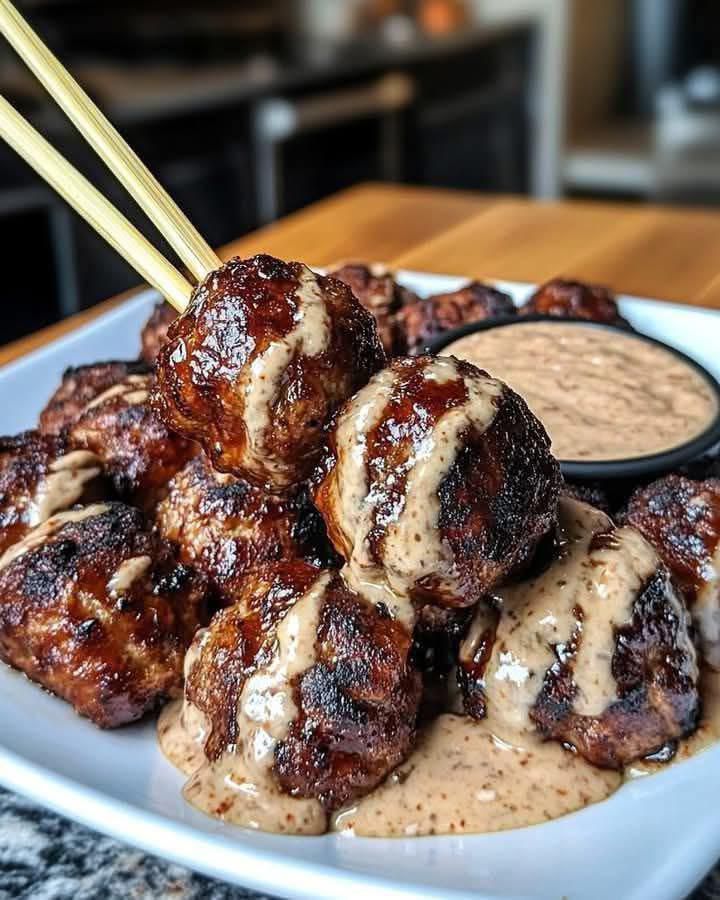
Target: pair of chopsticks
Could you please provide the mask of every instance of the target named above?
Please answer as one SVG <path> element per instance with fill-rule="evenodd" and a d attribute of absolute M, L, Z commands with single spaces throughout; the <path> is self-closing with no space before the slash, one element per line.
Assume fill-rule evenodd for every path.
<path fill-rule="evenodd" d="M 9 0 L 0 0 L 0 31 L 87 141 L 140 206 L 198 282 L 221 265 L 221 261 L 157 180 L 80 86 L 41 40 Z M 4 97 L 0 96 L 0 135 L 52 187 L 150 284 L 154 287 L 181 313 L 186 307 L 193 288 L 178 270 L 76 169 L 21 116 Z"/>

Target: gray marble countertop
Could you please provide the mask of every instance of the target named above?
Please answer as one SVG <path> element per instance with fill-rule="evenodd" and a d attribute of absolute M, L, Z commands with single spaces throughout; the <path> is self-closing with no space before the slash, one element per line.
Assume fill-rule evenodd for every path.
<path fill-rule="evenodd" d="M 217 882 L 143 853 L 70 822 L 19 796 L 0 790 L 0 900 L 273 900 L 268 896 Z M 693 894 L 691 900 L 720 900 L 720 865 Z"/>

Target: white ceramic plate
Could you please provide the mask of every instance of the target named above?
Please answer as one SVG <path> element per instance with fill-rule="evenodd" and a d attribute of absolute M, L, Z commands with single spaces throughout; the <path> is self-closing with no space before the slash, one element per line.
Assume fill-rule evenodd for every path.
<path fill-rule="evenodd" d="M 207 874 L 286 897 L 331 898 L 407 897 L 543 898 L 661 900 L 685 896 L 720 856 L 720 746 L 653 776 L 631 782 L 605 802 L 547 824 L 493 835 L 399 839 L 356 839 L 339 835 L 310 838 L 274 836 L 225 826 L 193 810 L 181 798 L 182 777 L 163 759 L 155 743 L 153 723 L 103 733 L 75 715 L 65 703 L 44 693 L 17 673 L 0 669 L 0 783 L 96 829 Z M 156 297 L 149 292 L 65 338 L 0 371 L 0 434 L 31 427 L 65 366 L 102 359 L 135 357 L 139 331 Z M 633 298 L 622 298 L 622 311 L 638 328 L 689 353 L 720 377 L 720 313 Z M 400 280 L 422 294 L 454 289 L 463 279 L 407 272 Z M 529 291 L 528 285 L 502 285 L 521 301 Z"/>

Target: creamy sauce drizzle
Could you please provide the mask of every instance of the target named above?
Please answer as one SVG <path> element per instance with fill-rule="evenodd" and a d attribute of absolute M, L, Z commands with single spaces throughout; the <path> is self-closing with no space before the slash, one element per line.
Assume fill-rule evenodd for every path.
<path fill-rule="evenodd" d="M 251 363 L 239 389 L 244 391 L 245 399 L 244 420 L 248 433 L 247 451 L 251 458 L 259 460 L 263 468 L 272 470 L 276 468 L 268 442 L 268 429 L 271 425 L 271 407 L 278 394 L 283 375 L 293 358 L 298 354 L 310 357 L 318 356 L 328 348 L 330 339 L 330 322 L 323 295 L 317 281 L 317 275 L 303 265 L 295 295 L 298 305 L 294 327 L 280 340 L 274 341 Z"/>
<path fill-rule="evenodd" d="M 33 527 L 45 521 L 58 511 L 73 505 L 79 501 L 87 485 L 102 473 L 102 464 L 98 457 L 90 451 L 77 450 L 60 457 L 51 464 L 47 475 L 39 484 L 29 511 L 28 524 Z"/>
<path fill-rule="evenodd" d="M 212 763 L 202 756 L 199 768 L 193 770 L 183 792 L 186 799 L 201 811 L 229 822 L 262 831 L 319 834 L 327 829 L 327 815 L 318 800 L 291 797 L 279 789 L 272 773 L 275 748 L 285 737 L 298 712 L 293 697 L 293 681 L 315 663 L 317 631 L 326 587 L 331 577 L 331 573 L 324 573 L 284 617 L 277 629 L 276 638 L 277 647 L 268 665 L 248 677 L 241 693 L 238 709 L 238 746 Z M 189 704 L 168 712 L 162 722 L 161 746 L 172 761 L 184 760 L 183 766 L 193 765 L 206 730 L 202 715 Z"/>
<path fill-rule="evenodd" d="M 718 414 L 718 398 L 706 379 L 669 350 L 629 334 L 570 323 L 522 322 L 469 335 L 450 344 L 443 352 L 468 360 L 503 380 L 521 395 L 549 432 L 556 457 L 566 460 L 609 461 L 663 452 L 697 437 L 709 427 Z"/>
<path fill-rule="evenodd" d="M 535 729 L 529 715 L 541 688 L 545 673 L 556 661 L 554 646 L 561 653 L 570 643 L 576 628 L 582 635 L 573 668 L 577 692 L 573 710 L 581 715 L 597 716 L 616 698 L 616 683 L 610 669 L 615 647 L 615 628 L 630 621 L 634 601 L 640 588 L 655 571 L 659 562 L 654 550 L 634 528 L 614 529 L 610 519 L 603 513 L 583 503 L 566 498 L 560 502 L 559 519 L 562 550 L 558 558 L 538 578 L 503 589 L 495 597 L 501 612 L 493 652 L 486 668 L 484 681 L 489 721 L 497 728 L 523 731 Z M 492 621 L 491 613 L 481 604 L 461 649 L 461 658 L 471 660 L 483 633 Z M 593 536 L 611 531 L 612 546 L 590 549 Z"/>
<path fill-rule="evenodd" d="M 66 523 L 71 522 L 78 522 L 106 512 L 110 508 L 105 504 L 100 503 L 57 514 L 35 528 L 24 538 L 7 549 L 0 559 L 0 571 L 24 554 L 44 543 L 46 539 Z"/>
<path fill-rule="evenodd" d="M 86 412 L 95 408 L 116 397 L 122 396 L 128 405 L 147 403 L 149 396 L 150 375 L 129 375 L 121 382 L 109 388 L 100 394 L 87 404 L 84 411 Z"/>
<path fill-rule="evenodd" d="M 142 556 L 130 558 L 122 562 L 121 564 L 108 581 L 107 586 L 108 591 L 111 597 L 116 597 L 128 591 L 132 584 L 144 575 L 148 570 L 152 564 L 152 560 L 150 556 Z"/>
<path fill-rule="evenodd" d="M 703 573 L 706 582 L 698 593 L 694 603 L 691 608 L 691 613 L 697 627 L 703 654 L 709 665 L 720 671 L 720 547 L 713 556 L 712 562 Z"/>
<path fill-rule="evenodd" d="M 346 409 L 337 429 L 338 463 L 332 482 L 340 520 L 346 538 L 350 557 L 344 573 L 355 589 L 374 602 L 383 601 L 405 624 L 410 624 L 414 614 L 408 600 L 415 582 L 440 570 L 449 574 L 436 578 L 436 584 L 451 591 L 459 589 L 453 576 L 453 558 L 450 549 L 439 536 L 438 521 L 440 512 L 439 487 L 453 464 L 462 432 L 471 425 L 482 433 L 492 424 L 496 410 L 495 402 L 505 387 L 496 379 L 466 380 L 468 398 L 464 403 L 446 411 L 425 438 L 420 441 L 408 463 L 409 472 L 404 490 L 404 502 L 392 521 L 385 522 L 383 564 L 380 568 L 372 557 L 368 537 L 374 522 L 373 515 L 377 500 L 368 479 L 367 436 L 381 420 L 392 394 L 396 377 L 392 370 L 386 369 L 373 378 L 367 386 L 357 393 Z M 443 384 L 461 379 L 453 359 L 436 358 L 422 372 L 425 380 Z"/>

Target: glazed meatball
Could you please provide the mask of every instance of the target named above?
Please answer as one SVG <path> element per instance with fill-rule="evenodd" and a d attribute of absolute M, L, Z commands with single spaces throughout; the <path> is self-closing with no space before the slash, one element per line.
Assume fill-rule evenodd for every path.
<path fill-rule="evenodd" d="M 606 514 L 574 499 L 560 500 L 560 551 L 554 562 L 536 578 L 502 589 L 479 606 L 459 656 L 459 678 L 467 713 L 477 718 L 488 718 L 494 734 L 511 741 L 526 731 L 538 731 L 543 738 L 560 741 L 597 766 L 617 769 L 660 750 L 695 729 L 699 710 L 697 659 L 689 631 L 689 617 L 663 563 L 639 531 L 631 527 L 616 528 Z"/>
<path fill-rule="evenodd" d="M 70 446 L 90 450 L 100 458 L 120 498 L 150 511 L 164 494 L 169 480 L 198 450 L 197 445 L 171 432 L 148 403 L 152 376 L 135 374 L 127 377 L 92 400 L 65 432 Z"/>
<path fill-rule="evenodd" d="M 271 830 L 325 831 L 326 814 L 370 790 L 407 756 L 413 744 L 421 681 L 409 663 L 410 633 L 384 611 L 350 590 L 337 571 L 322 570 L 298 561 L 265 568 L 249 577 L 239 603 L 216 614 L 208 630 L 198 637 L 189 655 L 185 700 L 205 722 L 205 753 L 209 766 L 197 773 L 184 794 L 192 802 L 214 804 L 207 811 L 217 814 L 219 807 L 227 820 Z M 202 786 L 218 774 L 212 763 L 224 764 L 231 780 L 252 782 L 254 793 L 226 792 L 211 797 Z M 278 809 L 284 814 L 279 822 L 263 820 L 263 815 L 277 816 Z"/>
<path fill-rule="evenodd" d="M 615 298 L 607 287 L 559 279 L 554 279 L 541 286 L 519 310 L 521 315 L 540 314 L 563 318 L 578 318 L 600 323 L 630 328 L 630 324 L 620 315 Z"/>
<path fill-rule="evenodd" d="M 68 509 L 77 503 L 99 499 L 107 488 L 102 473 L 102 463 L 92 452 L 69 450 L 63 438 L 31 431 L 12 437 L 0 438 L 0 555 L 10 546 L 24 537 L 30 529 L 42 523 L 56 513 Z"/>
<path fill-rule="evenodd" d="M 699 637 L 705 659 L 715 668 L 720 669 L 720 478 L 695 481 L 672 474 L 638 490 L 630 499 L 624 520 L 639 530 L 654 547 L 669 569 L 676 583 L 680 587 L 689 606 Z"/>
<path fill-rule="evenodd" d="M 387 356 L 392 356 L 407 352 L 407 346 L 403 330 L 396 315 L 402 306 L 416 303 L 419 299 L 414 293 L 403 287 L 394 280 L 393 273 L 380 263 L 369 266 L 362 263 L 348 263 L 328 274 L 348 285 L 361 304 L 372 313 L 375 318 L 380 338 Z"/>
<path fill-rule="evenodd" d="M 178 548 L 179 559 L 203 572 L 223 597 L 233 600 L 241 589 L 247 573 L 269 562 L 303 558 L 319 566 L 335 563 L 336 557 L 327 539 L 321 517 L 310 501 L 305 488 L 286 496 L 273 495 L 230 475 L 214 472 L 205 454 L 200 454 L 180 471 L 170 483 L 167 497 L 159 504 L 155 518 L 160 534 Z"/>
<path fill-rule="evenodd" d="M 512 299 L 509 295 L 488 285 L 478 282 L 471 282 L 463 288 L 453 292 L 431 296 L 403 308 L 399 315 L 401 327 L 405 334 L 408 352 L 412 354 L 423 352 L 429 341 L 442 333 L 472 322 L 482 321 L 491 318 L 515 315 L 517 311 Z"/>
<path fill-rule="evenodd" d="M 47 434 L 59 434 L 76 420 L 90 402 L 109 389 L 128 378 L 147 374 L 149 370 L 145 363 L 115 361 L 91 364 L 67 369 L 63 375 L 61 383 L 40 415 L 39 424 L 40 431 Z"/>
<path fill-rule="evenodd" d="M 331 541 L 349 565 L 351 577 L 389 587 L 392 596 L 456 607 L 473 605 L 530 553 L 537 542 L 554 525 L 560 480 L 558 465 L 551 453 L 548 435 L 521 398 L 507 386 L 466 362 L 448 357 L 397 358 L 343 407 L 329 436 L 329 445 L 317 475 L 314 500 L 324 518 Z"/>
<path fill-rule="evenodd" d="M 281 491 L 305 479 L 320 453 L 324 426 L 337 407 L 360 387 L 385 363 L 373 318 L 355 299 L 347 286 L 333 278 L 317 275 L 300 263 L 286 263 L 268 256 L 257 256 L 249 260 L 233 259 L 212 274 L 196 289 L 187 311 L 169 327 L 168 342 L 160 351 L 157 369 L 158 387 L 153 400 L 169 427 L 201 443 L 216 467 L 270 490 Z"/>
<path fill-rule="evenodd" d="M 162 301 L 155 306 L 150 317 L 144 326 L 141 335 L 141 357 L 144 362 L 151 366 L 155 365 L 160 348 L 167 342 L 167 333 L 169 326 L 177 317 L 177 312 L 169 303 Z"/>
<path fill-rule="evenodd" d="M 9 549 L 0 559 L 0 657 L 39 684 L 71 703 L 75 710 L 102 727 L 115 727 L 135 720 L 181 690 L 183 653 L 203 615 L 203 587 L 195 575 L 175 562 L 168 548 L 148 533 L 141 513 L 119 503 L 91 505 L 55 515 Z"/>

